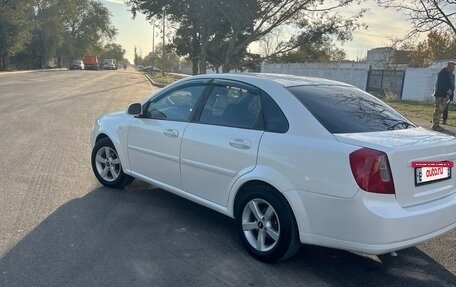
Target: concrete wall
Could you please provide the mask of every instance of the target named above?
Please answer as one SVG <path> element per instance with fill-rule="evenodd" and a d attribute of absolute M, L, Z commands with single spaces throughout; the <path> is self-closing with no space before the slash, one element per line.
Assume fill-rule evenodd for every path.
<path fill-rule="evenodd" d="M 262 63 L 261 68 L 261 73 L 267 73 L 288 74 L 313 77 L 319 77 L 344 82 L 358 87 L 366 91 L 368 77 L 369 65 L 366 63 L 295 63 L 273 64 Z M 402 99 L 407 100 L 411 100 L 424 101 L 433 99 L 433 92 L 437 74 L 446 64 L 446 61 L 440 68 L 436 67 L 430 68 L 406 68 L 402 95 Z M 187 65 L 183 67 L 183 73 L 187 72 L 191 75 L 191 65 Z M 214 73 L 216 72 L 208 69 L 207 73 Z"/>
<path fill-rule="evenodd" d="M 296 75 L 316 77 L 326 78 L 343 82 L 356 86 L 364 90 L 366 89 L 369 66 L 367 64 L 353 63 L 318 63 L 296 64 L 270 64 L 262 63 L 261 72 L 268 73 L 291 74 Z M 402 99 L 407 100 L 414 100 L 419 101 L 432 100 L 435 83 L 438 72 L 442 69 L 444 65 L 439 68 L 407 68 L 405 72 L 404 85 L 402 95 Z"/>
<path fill-rule="evenodd" d="M 401 99 L 408 100 L 416 100 L 418 101 L 433 100 L 433 94 L 437 75 L 441 68 L 437 69 L 419 68 L 407 68 L 405 76 L 403 94 Z"/>
<path fill-rule="evenodd" d="M 347 83 L 358 87 L 364 90 L 366 88 L 367 78 L 368 64 L 364 63 L 307 63 L 303 64 L 299 63 L 271 64 L 263 63 L 261 69 L 261 73 L 268 73 L 289 74 L 313 77 L 319 77 Z"/>

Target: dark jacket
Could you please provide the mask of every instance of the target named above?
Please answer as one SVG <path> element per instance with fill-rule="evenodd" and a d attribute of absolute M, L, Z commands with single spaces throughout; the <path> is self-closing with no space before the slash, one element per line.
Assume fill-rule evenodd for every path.
<path fill-rule="evenodd" d="M 437 80 L 435 86 L 434 98 L 435 97 L 444 97 L 448 94 L 446 94 L 449 89 L 454 92 L 455 88 L 455 77 L 453 73 L 448 71 L 445 67 L 438 73 Z M 451 98 L 452 99 L 453 98 L 453 94 L 452 93 Z"/>

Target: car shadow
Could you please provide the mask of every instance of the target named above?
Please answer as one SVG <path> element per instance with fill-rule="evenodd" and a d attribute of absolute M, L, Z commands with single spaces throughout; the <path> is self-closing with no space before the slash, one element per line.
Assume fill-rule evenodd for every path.
<path fill-rule="evenodd" d="M 399 256 L 370 256 L 320 247 L 303 246 L 298 255 L 289 260 L 276 264 L 265 264 L 254 259 L 247 254 L 238 240 L 234 220 L 208 209 L 149 185 L 136 181 L 125 190 L 115 190 L 103 187 L 97 188 L 81 198 L 72 200 L 61 206 L 5 254 L 0 260 L 0 286 L 402 286 L 433 286 L 456 287 L 456 279 L 454 275 L 417 248 L 411 248 L 398 252 Z"/>

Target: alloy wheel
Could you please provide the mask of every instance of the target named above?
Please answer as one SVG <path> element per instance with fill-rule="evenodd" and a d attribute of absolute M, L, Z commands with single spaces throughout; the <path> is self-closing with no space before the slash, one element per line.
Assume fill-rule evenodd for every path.
<path fill-rule="evenodd" d="M 99 175 L 105 180 L 109 182 L 115 181 L 119 177 L 121 170 L 121 165 L 120 160 L 115 150 L 109 147 L 105 146 L 98 150 L 95 158 L 96 168 Z"/>
<path fill-rule="evenodd" d="M 279 219 L 275 210 L 268 202 L 262 199 L 257 198 L 249 201 L 244 207 L 242 215 L 242 227 L 245 237 L 250 245 L 257 250 L 263 252 L 271 250 L 278 242 L 280 235 L 280 224 Z"/>

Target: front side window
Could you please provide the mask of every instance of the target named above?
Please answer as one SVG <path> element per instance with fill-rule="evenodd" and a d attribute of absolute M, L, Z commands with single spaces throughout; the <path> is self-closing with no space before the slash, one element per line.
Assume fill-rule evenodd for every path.
<path fill-rule="evenodd" d="M 189 121 L 192 115 L 198 101 L 202 95 L 205 89 L 206 85 L 194 85 L 176 89 L 164 95 L 152 98 L 149 103 L 145 115 L 147 118 L 178 121 Z"/>
<path fill-rule="evenodd" d="M 363 91 L 353 87 L 341 86 L 295 86 L 288 89 L 330 133 L 355 133 L 383 131 L 416 127 L 415 125 L 397 112 L 373 96 Z"/>
<path fill-rule="evenodd" d="M 253 128 L 259 122 L 261 107 L 259 94 L 246 89 L 225 85 L 216 85 L 212 90 L 205 104 L 199 120 L 200 123 L 234 127 L 247 128 Z"/>

